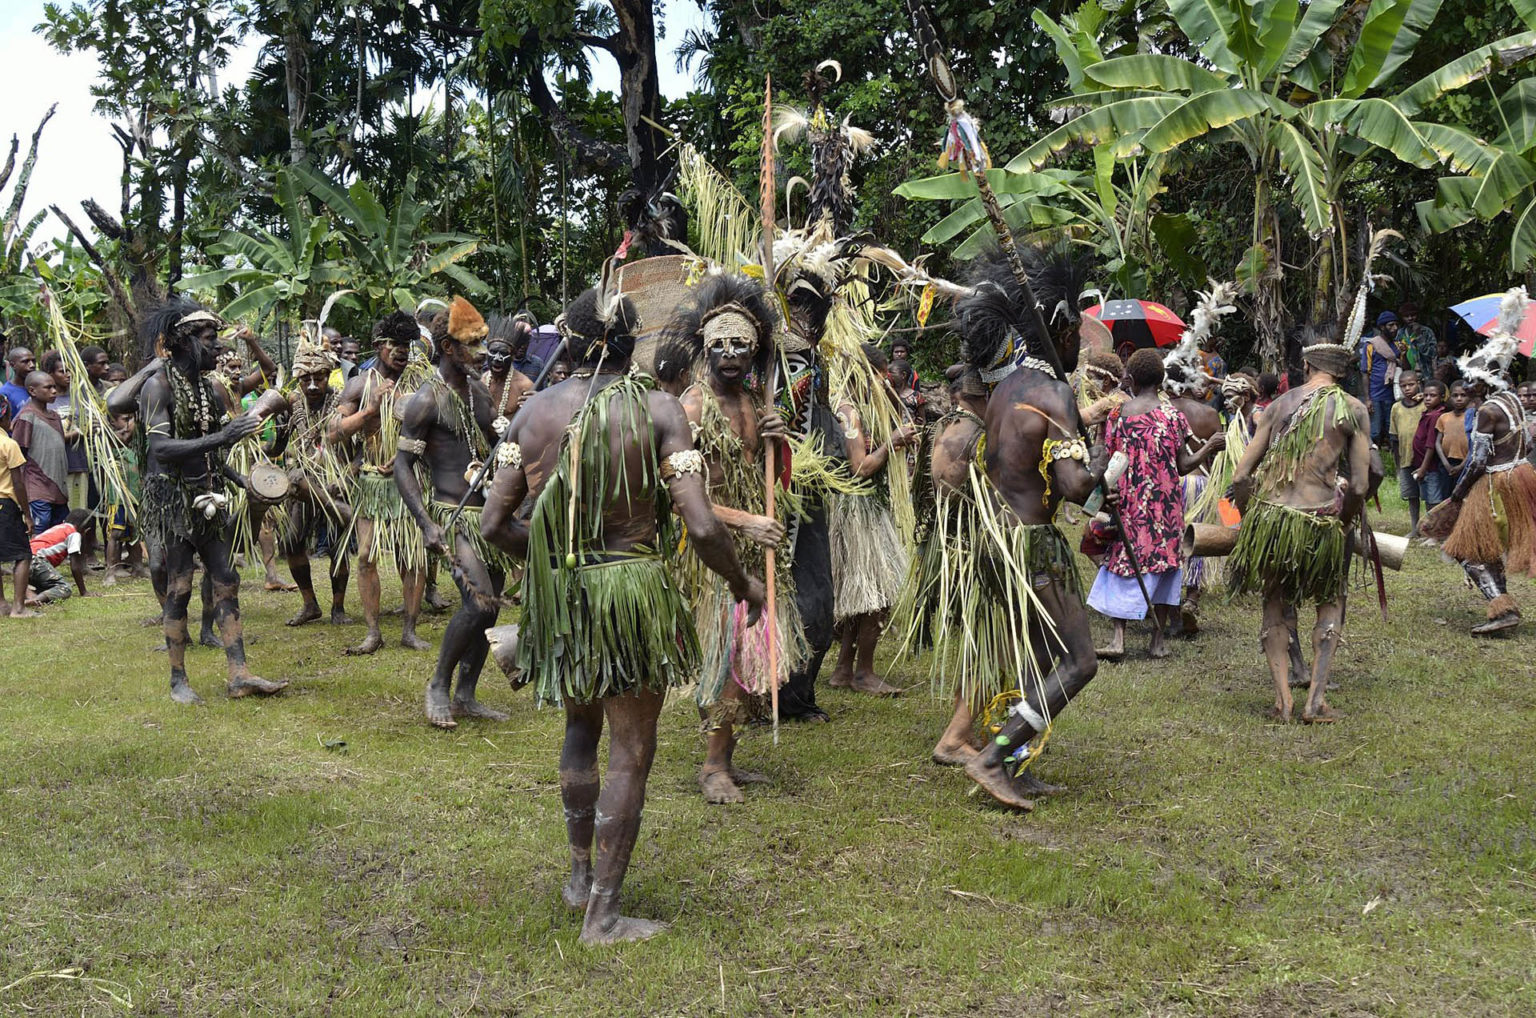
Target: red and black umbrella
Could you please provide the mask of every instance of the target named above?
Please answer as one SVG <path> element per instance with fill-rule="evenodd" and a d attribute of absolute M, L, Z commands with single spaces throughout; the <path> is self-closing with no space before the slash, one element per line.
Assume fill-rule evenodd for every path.
<path fill-rule="evenodd" d="M 1166 347 L 1176 345 L 1187 326 L 1175 313 L 1165 306 L 1152 301 L 1136 299 L 1111 300 L 1085 309 L 1084 315 L 1095 318 L 1108 328 L 1112 335 L 1117 350 L 1124 350 L 1129 343 L 1133 348 L 1153 347 Z"/>

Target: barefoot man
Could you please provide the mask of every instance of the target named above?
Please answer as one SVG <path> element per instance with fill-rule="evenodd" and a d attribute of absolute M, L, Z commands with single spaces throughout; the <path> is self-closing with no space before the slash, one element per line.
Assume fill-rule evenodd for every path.
<path fill-rule="evenodd" d="M 984 463 L 988 497 L 982 503 L 991 567 L 1000 573 L 987 587 L 993 599 L 977 622 L 1003 627 L 1019 670 L 1009 675 L 1021 696 L 999 734 L 966 764 L 966 773 L 999 802 L 1026 811 L 1034 807 L 1030 796 L 1059 790 L 1036 779 L 1024 769 L 1035 759 L 1055 719 L 1096 674 L 1097 660 L 1072 550 L 1052 521 L 1063 498 L 1081 504 L 1101 482 L 1106 455 L 1101 444 L 1090 451 L 1081 437 L 1076 400 L 1069 382 L 1056 376 L 1049 362 L 1030 352 L 1038 342 L 1053 342 L 1063 367 L 1069 372 L 1076 367 L 1079 343 L 1076 311 L 1087 266 L 1065 252 L 1026 251 L 1036 296 L 1046 308 L 1061 308 L 1055 337 L 1022 338 L 1015 323 L 1028 320 L 1029 308 L 1001 255 L 988 256 L 977 268 L 977 293 L 958 302 L 965 358 L 994 389 L 985 414 Z"/>
<path fill-rule="evenodd" d="M 411 345 L 420 339 L 420 330 L 414 317 L 398 310 L 378 322 L 373 331 L 377 349 L 376 366 L 347 382 L 326 439 L 334 446 L 355 440 L 359 443 L 359 470 L 353 495 L 354 525 L 358 543 L 358 579 L 367 633 L 361 645 L 348 649 L 347 654 L 372 654 L 382 646 L 380 627 L 381 586 L 377 568 L 381 558 L 392 557 L 399 569 L 404 606 L 401 646 L 422 651 L 431 646 L 416 634 L 425 580 L 426 555 L 420 531 L 407 510 L 393 478 L 399 429 L 394 407 L 409 395 L 400 391 L 401 379 L 409 362 Z M 346 547 L 350 535 L 342 534 L 333 538 Z"/>
<path fill-rule="evenodd" d="M 984 596 L 977 578 L 978 557 L 985 549 L 984 527 L 973 496 L 972 477 L 977 446 L 984 433 L 989 388 L 975 369 L 967 365 L 951 391 L 953 407 L 932 426 L 924 446 L 927 462 L 926 485 L 933 495 L 930 503 L 925 492 L 919 503 L 931 507 L 931 517 L 921 524 L 914 578 L 901 614 L 908 619 L 906 647 L 935 649 L 932 670 L 936 691 L 953 702 L 953 716 L 932 752 L 933 761 L 944 766 L 964 766 L 978 751 L 972 741 L 973 725 L 996 696 L 1012 686 L 1014 679 L 1000 665 L 1008 645 L 994 646 L 987 631 L 970 625 L 980 596 Z M 924 479 L 920 473 L 914 494 L 922 493 Z"/>
<path fill-rule="evenodd" d="M 1366 407 L 1339 387 L 1355 355 L 1351 347 L 1315 333 L 1301 351 L 1310 373 L 1305 384 L 1282 395 L 1266 409 L 1233 475 L 1233 496 L 1242 517 L 1238 540 L 1227 562 L 1227 582 L 1232 593 L 1261 592 L 1265 602 L 1260 638 L 1277 694 L 1272 716 L 1289 723 L 1292 711 L 1290 641 L 1297 638 L 1297 606 L 1305 600 L 1318 604 L 1312 642 L 1314 660 L 1303 722 L 1333 722 L 1337 714 L 1325 703 L 1325 690 L 1343 631 L 1350 529 L 1361 509 L 1368 489 L 1371 445 Z"/>
<path fill-rule="evenodd" d="M 432 324 L 433 357 L 438 369 L 406 404 L 393 475 L 403 501 L 420 527 L 426 549 L 453 561 L 462 602 L 445 630 L 435 671 L 427 686 L 425 709 L 428 721 L 438 728 L 455 728 L 457 717 L 477 717 L 498 722 L 509 716 L 479 704 L 474 693 L 489 648 L 484 631 L 495 625 L 508 562 L 500 551 L 482 540 L 480 523 L 484 500 L 483 489 L 471 492 L 456 520 L 451 518 L 495 443 L 493 409 L 486 386 L 476 377 L 485 352 L 486 323 L 476 309 L 462 297 L 454 297 L 449 309 L 438 314 Z M 430 505 L 426 504 L 416 464 L 425 463 L 431 486 Z M 453 690 L 454 671 L 458 672 L 458 686 Z M 452 522 L 452 535 L 443 530 Z"/>
<path fill-rule="evenodd" d="M 756 623 L 765 590 L 736 560 L 729 531 L 715 518 L 706 489 L 704 459 L 693 447 L 687 418 L 676 398 L 648 388 L 648 379 L 627 373 L 637 315 L 628 300 L 619 298 L 600 310 L 595 288 L 580 295 L 566 312 L 571 355 L 578 368 L 568 380 L 535 395 L 512 423 L 483 520 L 483 534 L 509 553 L 526 559 L 522 630 L 516 657 L 522 674 L 534 682 L 540 701 L 564 704 L 567 721 L 559 772 L 573 869 L 562 896 L 570 907 L 586 911 L 581 940 L 592 944 L 644 939 L 663 930 L 662 924 L 620 915 L 618 896 L 638 834 L 647 778 L 655 753 L 657 719 L 668 687 L 688 682 L 697 674 L 700 655 L 692 619 L 667 558 L 679 545 L 672 508 L 682 516 L 691 549 L 710 569 L 725 577 L 735 598 L 747 603 L 747 625 Z M 600 783 L 595 757 L 605 719 L 612 730 L 606 784 Z M 519 518 L 518 509 L 529 496 L 536 500 L 529 522 Z"/>
<path fill-rule="evenodd" d="M 790 501 L 782 492 L 775 505 L 777 519 L 766 516 L 763 453 L 767 441 L 784 441 L 788 432 L 776 409 L 764 407 L 759 393 L 746 387 L 749 374 L 763 379 L 777 356 L 772 334 L 779 319 L 761 285 L 742 277 L 717 275 L 707 278 L 675 314 L 667 336 L 692 348 L 694 364 L 702 361 L 701 378 L 683 393 L 682 402 L 705 462 L 716 517 L 734 537 L 736 556 L 750 570 L 761 571 L 765 564 L 764 549 L 782 543 Z M 734 769 L 735 729 L 755 714 L 765 716 L 771 681 L 781 687 L 806 656 L 806 643 L 795 600 L 790 556 L 782 554 L 776 558 L 778 616 L 773 638 L 777 646 L 777 676 L 768 676 L 767 625 L 745 626 L 745 614 L 722 576 L 705 573 L 693 584 L 694 616 L 703 655 L 697 698 L 709 745 L 697 782 L 707 802 L 718 804 L 743 802 L 739 782 L 763 780 L 762 776 Z"/>
<path fill-rule="evenodd" d="M 297 346 L 292 367 L 297 390 L 290 398 L 289 414 L 277 433 L 268 454 L 286 464 L 293 484 L 288 505 L 287 520 L 279 536 L 279 545 L 303 600 L 300 610 L 285 623 L 293 628 L 321 618 L 309 559 L 312 539 L 322 519 L 331 535 L 342 535 L 350 518 L 350 509 L 332 489 L 341 474 L 324 439 L 335 415 L 338 393 L 329 386 L 335 356 L 318 344 L 303 340 Z M 328 547 L 332 599 L 329 616 L 331 625 L 349 624 L 343 606 L 350 573 L 346 541 L 330 540 Z"/>
<path fill-rule="evenodd" d="M 188 638 L 187 615 L 196 555 L 212 580 L 213 616 L 228 659 L 228 696 L 278 693 L 288 682 L 264 680 L 251 674 L 246 663 L 238 598 L 240 578 L 231 561 L 228 483 L 247 484 L 225 461 L 225 450 L 261 427 L 259 417 L 239 415 L 220 428 L 224 410 L 208 376 L 214 365 L 220 318 L 186 298 L 174 298 L 150 308 L 140 320 L 141 342 L 164 350 L 169 359 L 163 372 L 150 376 L 141 390 L 142 418 L 148 433 L 148 450 L 140 518 L 145 531 L 153 531 L 164 552 L 167 581 L 164 627 L 171 670 L 172 699 L 185 705 L 202 702 L 188 683 L 184 662 Z"/>

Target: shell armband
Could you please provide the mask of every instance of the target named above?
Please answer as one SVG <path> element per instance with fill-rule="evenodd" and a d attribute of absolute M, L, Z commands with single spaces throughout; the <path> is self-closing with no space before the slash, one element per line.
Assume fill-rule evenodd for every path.
<path fill-rule="evenodd" d="M 499 469 L 520 469 L 523 464 L 523 457 L 520 447 L 517 443 L 504 441 L 497 451 L 496 464 Z"/>
<path fill-rule="evenodd" d="M 666 457 L 662 470 L 663 478 L 669 481 L 675 478 L 690 474 L 702 474 L 705 466 L 702 454 L 696 448 L 675 452 Z"/>
<path fill-rule="evenodd" d="M 424 439 L 414 439 L 402 436 L 398 439 L 397 446 L 399 451 L 408 453 L 416 456 L 420 456 L 424 454 L 428 445 Z"/>

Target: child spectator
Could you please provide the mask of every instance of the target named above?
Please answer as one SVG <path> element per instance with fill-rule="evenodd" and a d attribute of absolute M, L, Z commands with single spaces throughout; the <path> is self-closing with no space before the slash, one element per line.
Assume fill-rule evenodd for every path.
<path fill-rule="evenodd" d="M 87 510 L 79 508 L 70 512 L 64 522 L 34 535 L 30 543 L 31 556 L 31 584 L 37 592 L 36 600 L 41 603 L 50 603 L 67 599 L 71 594 L 69 584 L 58 571 L 57 567 L 68 559 L 71 572 L 81 597 L 89 597 L 85 584 L 85 569 L 82 551 L 83 538 L 79 528 L 88 518 Z"/>
<path fill-rule="evenodd" d="M 106 516 L 107 549 L 106 570 L 102 586 L 115 586 L 119 566 L 125 549 L 127 553 L 128 577 L 141 577 L 149 575 L 143 565 L 142 547 L 125 503 L 114 499 L 108 502 Z M 135 414 L 113 414 L 111 421 L 112 430 L 119 443 L 117 457 L 121 473 L 130 495 L 136 500 L 141 497 L 140 473 L 141 469 L 135 433 Z"/>
<path fill-rule="evenodd" d="M 1420 488 L 1411 465 L 1413 442 L 1419 422 L 1426 410 L 1420 392 L 1420 374 L 1413 370 L 1404 370 L 1399 379 L 1403 397 L 1391 408 L 1390 427 L 1391 446 L 1396 465 L 1400 495 L 1409 506 L 1411 526 L 1410 536 L 1417 536 L 1420 510 Z"/>
<path fill-rule="evenodd" d="M 906 409 L 911 421 L 921 427 L 926 424 L 926 399 L 915 386 L 916 373 L 906 360 L 895 360 L 890 363 L 887 372 L 887 378 L 900 401 Z"/>
<path fill-rule="evenodd" d="M 1280 376 L 1274 372 L 1263 372 L 1257 376 L 1258 397 L 1255 404 L 1255 410 L 1261 410 L 1273 402 L 1279 393 L 1281 382 Z"/>
<path fill-rule="evenodd" d="M 57 397 L 56 383 L 51 375 L 37 370 L 27 376 L 26 383 L 29 399 L 20 412 L 12 429 L 12 436 L 27 459 L 24 469 L 33 532 L 40 532 L 64 520 L 68 513 L 68 457 L 66 429 L 61 419 L 48 405 Z"/>
<path fill-rule="evenodd" d="M 1433 508 L 1448 497 L 1450 489 L 1449 475 L 1437 453 L 1438 422 L 1446 413 L 1444 402 L 1447 388 L 1439 380 L 1431 380 L 1424 385 L 1423 411 L 1413 437 L 1409 464 L 1418 483 L 1421 497 L 1426 510 Z"/>
<path fill-rule="evenodd" d="M 26 462 L 19 446 L 8 434 L 11 411 L 8 400 L 0 399 L 0 566 L 11 565 L 15 603 L 7 604 L 4 594 L 3 575 L 0 575 L 0 614 L 16 618 L 37 617 L 38 613 L 26 609 L 26 594 L 30 579 L 30 550 L 28 542 L 32 531 L 23 468 Z"/>
<path fill-rule="evenodd" d="M 1466 386 L 1458 381 L 1449 388 L 1449 410 L 1436 421 L 1436 451 L 1440 462 L 1448 476 L 1448 483 L 1453 483 L 1468 452 L 1469 442 L 1464 423 L 1464 415 L 1469 403 L 1469 396 Z"/>
<path fill-rule="evenodd" d="M 104 394 L 128 379 L 128 373 L 125 366 L 115 362 L 108 365 L 104 378 L 105 388 Z"/>

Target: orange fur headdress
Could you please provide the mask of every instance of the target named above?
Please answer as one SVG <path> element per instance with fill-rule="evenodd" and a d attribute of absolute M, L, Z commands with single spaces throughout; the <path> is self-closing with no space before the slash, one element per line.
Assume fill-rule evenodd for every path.
<path fill-rule="evenodd" d="M 450 337 L 459 342 L 466 343 L 482 339 L 488 334 L 489 329 L 483 317 L 473 305 L 464 297 L 455 295 L 452 299 L 448 312 L 447 332 Z"/>

